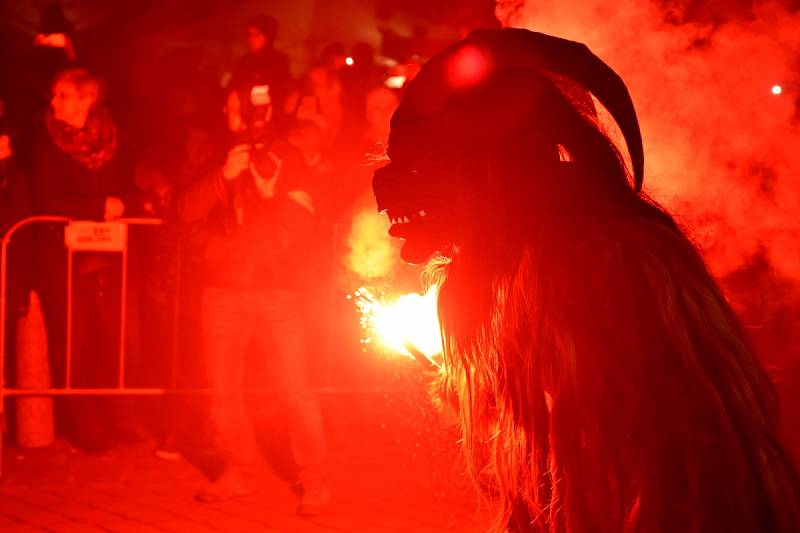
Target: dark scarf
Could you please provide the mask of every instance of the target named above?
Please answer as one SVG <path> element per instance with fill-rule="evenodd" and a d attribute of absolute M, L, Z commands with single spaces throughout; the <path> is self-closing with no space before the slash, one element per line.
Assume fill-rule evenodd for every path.
<path fill-rule="evenodd" d="M 57 147 L 89 170 L 95 171 L 112 159 L 117 150 L 117 130 L 108 110 L 95 111 L 91 112 L 84 127 L 79 129 L 55 118 L 50 109 L 46 116 L 46 124 L 48 132 L 52 140 Z"/>

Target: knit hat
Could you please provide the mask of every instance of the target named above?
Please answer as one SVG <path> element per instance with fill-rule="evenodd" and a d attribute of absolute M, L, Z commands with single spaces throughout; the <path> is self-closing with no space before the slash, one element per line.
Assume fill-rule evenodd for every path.
<path fill-rule="evenodd" d="M 258 15 L 249 20 L 246 27 L 258 29 L 266 38 L 268 42 L 268 46 L 273 46 L 277 35 L 278 23 L 274 17 L 267 15 Z"/>

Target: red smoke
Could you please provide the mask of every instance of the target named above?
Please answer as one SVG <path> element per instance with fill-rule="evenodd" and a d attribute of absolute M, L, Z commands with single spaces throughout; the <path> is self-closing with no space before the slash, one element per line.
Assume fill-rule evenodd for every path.
<path fill-rule="evenodd" d="M 716 275 L 723 276 L 745 264 L 762 250 L 778 274 L 796 280 L 800 277 L 800 128 L 798 119 L 800 36 L 800 18 L 774 2 L 760 5 L 752 18 L 716 24 L 667 22 L 667 13 L 657 4 L 638 0 L 563 2 L 559 0 L 497 0 L 497 14 L 503 25 L 521 27 L 583 42 L 622 75 L 636 104 L 643 132 L 646 159 L 645 190 L 668 206 L 677 216 L 706 255 Z"/>

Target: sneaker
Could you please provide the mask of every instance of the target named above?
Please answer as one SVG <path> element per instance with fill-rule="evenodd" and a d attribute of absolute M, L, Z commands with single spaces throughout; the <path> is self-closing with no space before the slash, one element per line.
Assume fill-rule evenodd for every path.
<path fill-rule="evenodd" d="M 255 480 L 252 475 L 236 468 L 230 468 L 225 470 L 221 476 L 215 481 L 200 491 L 195 495 L 195 499 L 200 502 L 207 503 L 217 503 L 252 494 L 256 492 Z"/>
<path fill-rule="evenodd" d="M 153 456 L 158 459 L 166 461 L 177 461 L 181 458 L 181 454 L 179 451 L 160 446 L 153 451 Z"/>
<path fill-rule="evenodd" d="M 160 441 L 153 451 L 153 454 L 156 458 L 167 461 L 177 461 L 182 457 L 176 441 L 174 437 L 166 437 Z"/>
<path fill-rule="evenodd" d="M 300 502 L 297 509 L 298 516 L 310 517 L 317 516 L 323 513 L 326 509 L 330 502 L 330 491 L 328 486 L 321 482 L 314 482 L 303 487 L 303 491 Z"/>

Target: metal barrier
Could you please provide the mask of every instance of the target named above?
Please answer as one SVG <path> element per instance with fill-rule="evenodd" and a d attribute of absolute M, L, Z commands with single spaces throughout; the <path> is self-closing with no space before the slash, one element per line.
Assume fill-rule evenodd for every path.
<path fill-rule="evenodd" d="M 4 412 L 3 397 L 8 396 L 66 394 L 104 394 L 131 393 L 154 394 L 163 393 L 164 389 L 125 389 L 125 360 L 128 248 L 127 229 L 129 225 L 152 226 L 163 224 L 160 219 L 136 218 L 122 219 L 116 222 L 106 223 L 73 220 L 66 217 L 52 216 L 32 216 L 19 221 L 9 229 L 2 239 L 2 248 L 0 252 L 0 417 Z M 33 390 L 6 388 L 4 378 L 6 356 L 8 279 L 8 248 L 15 233 L 25 227 L 38 223 L 57 223 L 66 224 L 65 239 L 67 246 L 67 298 L 65 359 L 66 363 L 65 387 Z M 109 253 L 120 253 L 122 257 L 121 278 L 119 360 L 118 386 L 113 388 L 95 388 L 89 389 L 73 388 L 71 380 L 72 340 L 73 275 L 74 253 L 83 251 Z"/>
<path fill-rule="evenodd" d="M 125 383 L 125 360 L 128 248 L 127 228 L 132 225 L 151 226 L 163 224 L 160 219 L 131 218 L 109 223 L 78 221 L 59 216 L 32 216 L 19 221 L 10 228 L 3 237 L 0 252 L 0 475 L 2 475 L 3 430 L 5 426 L 5 398 L 20 396 L 95 395 L 159 395 L 168 392 L 166 388 L 126 388 Z M 21 229 L 38 223 L 66 224 L 65 239 L 67 246 L 67 298 L 65 364 L 65 387 L 35 389 L 5 388 L 5 371 L 8 318 L 8 252 L 13 238 Z M 73 274 L 74 254 L 80 251 L 122 254 L 120 302 L 121 312 L 120 325 L 118 385 L 112 388 L 78 388 L 72 386 L 72 340 Z"/>
<path fill-rule="evenodd" d="M 178 322 L 180 294 L 175 295 L 176 303 L 173 330 L 173 338 L 170 387 L 140 388 L 126 386 L 125 365 L 126 351 L 126 317 L 128 262 L 128 226 L 155 226 L 163 224 L 160 219 L 133 218 L 107 223 L 81 221 L 59 216 L 32 216 L 16 222 L 2 237 L 0 252 L 0 477 L 2 475 L 3 430 L 5 423 L 5 401 L 6 397 L 61 396 L 81 395 L 89 396 L 139 395 L 146 396 L 173 394 L 207 394 L 211 390 L 207 388 L 177 388 L 175 382 L 177 353 L 176 332 Z M 23 228 L 40 223 L 53 223 L 65 225 L 65 242 L 67 246 L 67 300 L 65 354 L 65 386 L 36 389 L 10 388 L 5 387 L 5 374 L 8 316 L 8 263 L 9 247 L 15 235 Z M 74 387 L 72 383 L 72 341 L 73 267 L 74 253 L 83 251 L 121 254 L 122 262 L 121 270 L 120 329 L 118 353 L 119 361 L 119 370 L 116 387 L 98 388 L 88 388 Z M 327 344 L 325 386 L 313 388 L 318 393 L 384 393 L 394 391 L 392 387 L 357 386 L 333 387 L 331 377 L 331 347 L 333 340 L 329 338 Z M 247 393 L 275 393 L 275 389 L 247 389 Z M 178 273 L 177 292 L 180 292 L 180 273 Z M 333 293 L 331 297 L 329 304 L 333 304 Z M 333 241 L 337 236 L 335 227 Z"/>

